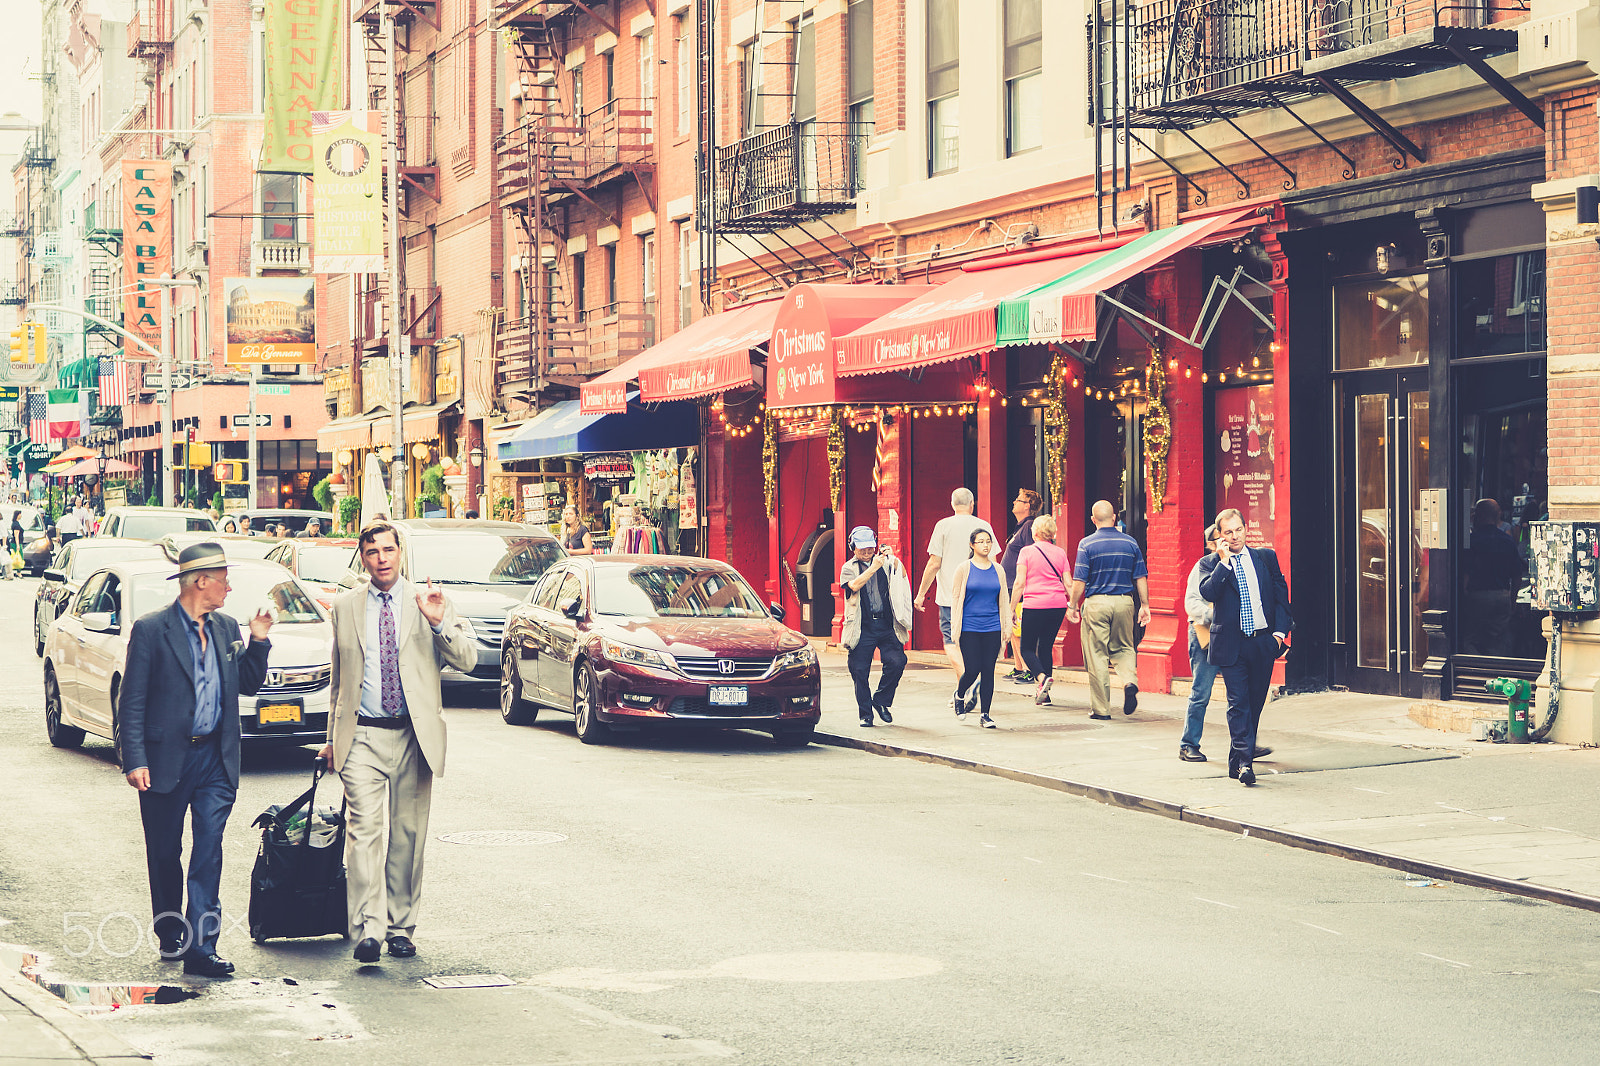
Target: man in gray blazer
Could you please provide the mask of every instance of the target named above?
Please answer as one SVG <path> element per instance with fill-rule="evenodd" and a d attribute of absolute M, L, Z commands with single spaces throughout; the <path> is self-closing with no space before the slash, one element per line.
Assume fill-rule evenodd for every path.
<path fill-rule="evenodd" d="M 257 693 L 266 676 L 272 615 L 260 609 L 249 623 L 250 642 L 242 642 L 238 622 L 219 611 L 229 591 L 226 555 L 216 542 L 201 542 L 182 550 L 175 579 L 180 583 L 176 602 L 133 622 L 119 704 L 119 737 L 126 780 L 139 791 L 155 929 L 163 959 L 183 959 L 185 973 L 209 977 L 229 977 L 235 968 L 215 952 L 221 925 L 220 885 L 223 833 L 238 790 L 240 753 L 239 696 Z M 186 814 L 192 818 L 192 844 L 187 881 L 190 894 L 185 908 L 181 848 Z"/>
<path fill-rule="evenodd" d="M 417 953 L 411 937 L 415 929 L 433 777 L 444 769 L 446 741 L 440 682 L 440 661 L 469 672 L 478 662 L 473 633 L 430 579 L 423 589 L 402 578 L 400 531 L 387 521 L 373 521 L 360 531 L 357 550 L 370 581 L 337 597 L 333 605 L 332 707 L 329 719 L 329 742 L 320 752 L 340 774 L 346 799 L 348 905 L 355 960 L 366 965 L 379 961 L 381 936 L 393 957 L 410 958 Z M 384 840 L 385 811 L 389 832 Z"/>

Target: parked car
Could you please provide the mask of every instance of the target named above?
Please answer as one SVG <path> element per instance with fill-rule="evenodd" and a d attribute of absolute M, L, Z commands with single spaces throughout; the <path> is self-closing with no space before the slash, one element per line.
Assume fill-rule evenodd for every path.
<path fill-rule="evenodd" d="M 157 545 L 167 558 L 176 563 L 181 552 L 192 544 L 207 541 L 221 545 L 230 562 L 245 560 L 265 560 L 279 542 L 266 538 L 257 538 L 239 534 L 192 532 L 170 533 L 160 538 Z"/>
<path fill-rule="evenodd" d="M 770 732 L 779 746 L 803 746 L 811 741 L 820 716 L 820 670 L 816 653 L 804 637 L 781 624 L 781 608 L 765 605 L 737 570 L 721 562 L 672 556 L 605 556 L 571 557 L 552 567 L 525 601 L 509 613 L 502 648 L 501 713 L 508 725 L 532 723 L 541 706 L 573 714 L 578 737 L 586 743 L 604 742 L 614 729 L 696 726 L 752 728 Z"/>
<path fill-rule="evenodd" d="M 43 571 L 44 579 L 37 589 L 34 612 L 35 653 L 43 657 L 49 626 L 67 609 L 86 578 L 96 571 L 113 563 L 165 558 L 160 548 L 147 542 L 120 538 L 97 537 L 76 539 L 61 548 L 51 566 Z"/>
<path fill-rule="evenodd" d="M 118 701 L 132 621 L 175 600 L 179 583 L 168 579 L 177 567 L 165 559 L 122 562 L 93 573 L 83 584 L 68 610 L 52 624 L 46 642 L 44 674 L 46 732 L 54 747 L 77 748 L 87 732 L 116 741 Z M 325 738 L 330 694 L 332 629 L 330 621 L 296 579 L 276 563 L 243 561 L 229 564 L 230 593 L 222 609 L 239 621 L 241 638 L 247 640 L 248 620 L 264 605 L 276 611 L 266 684 L 254 697 L 240 696 L 241 732 L 247 744 L 320 742 Z"/>
<path fill-rule="evenodd" d="M 287 525 L 292 535 L 303 531 L 310 520 L 314 518 L 321 520 L 321 531 L 325 534 L 332 531 L 334 519 L 332 512 L 309 510 L 274 508 L 255 508 L 229 512 L 223 515 L 218 524 L 220 531 L 232 533 L 239 532 L 239 518 L 249 516 L 252 535 L 262 535 L 269 523 L 275 525 L 281 522 Z"/>
<path fill-rule="evenodd" d="M 500 649 L 507 611 L 524 599 L 531 588 L 553 564 L 566 556 L 557 539 L 542 527 L 511 523 L 453 519 L 413 519 L 396 522 L 402 531 L 402 575 L 419 584 L 431 579 L 445 590 L 459 615 L 471 622 L 478 644 L 478 665 L 468 675 L 444 666 L 441 676 L 446 683 L 498 684 L 500 676 Z M 355 588 L 367 578 L 357 553 L 340 583 L 343 589 Z"/>
<path fill-rule="evenodd" d="M 148 541 L 155 541 L 169 533 L 192 531 L 216 532 L 216 525 L 208 514 L 197 509 L 142 506 L 110 507 L 102 521 L 98 535 Z"/>
<path fill-rule="evenodd" d="M 320 604 L 331 611 L 332 598 L 340 592 L 340 584 L 352 567 L 357 543 L 356 538 L 300 538 L 281 540 L 251 538 L 252 543 L 264 544 L 271 548 L 267 558 L 284 566 L 314 591 Z"/>

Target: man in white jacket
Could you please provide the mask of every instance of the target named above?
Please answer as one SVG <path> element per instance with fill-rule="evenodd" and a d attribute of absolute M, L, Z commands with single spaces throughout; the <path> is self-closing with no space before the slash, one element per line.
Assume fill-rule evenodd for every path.
<path fill-rule="evenodd" d="M 1187 709 L 1185 728 L 1180 743 L 1180 760 L 1204 763 L 1208 758 L 1199 750 L 1206 711 L 1219 670 L 1209 662 L 1206 646 L 1200 642 L 1200 631 L 1208 632 L 1213 620 L 1213 605 L 1201 595 L 1199 587 L 1202 575 L 1201 564 L 1207 556 L 1202 556 L 1191 570 L 1186 584 L 1185 607 L 1189 622 L 1189 652 L 1192 674 L 1191 691 Z M 1214 522 L 1205 530 L 1205 542 L 1208 554 L 1216 553 L 1220 535 Z M 1254 758 L 1262 758 L 1271 753 L 1272 748 L 1257 746 Z"/>
<path fill-rule="evenodd" d="M 874 726 L 874 713 L 886 723 L 892 722 L 891 706 L 908 658 L 903 650 L 912 620 L 912 596 L 905 568 L 884 545 L 880 550 L 874 530 L 864 525 L 855 527 L 848 536 L 853 555 L 841 567 L 840 584 L 846 599 L 841 641 L 849 651 L 847 663 L 854 682 L 861 726 Z M 868 684 L 874 652 L 880 657 L 883 669 L 875 694 Z"/>

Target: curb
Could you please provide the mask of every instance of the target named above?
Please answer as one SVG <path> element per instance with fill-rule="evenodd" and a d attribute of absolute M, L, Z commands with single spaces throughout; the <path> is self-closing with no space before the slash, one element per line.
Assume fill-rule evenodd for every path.
<path fill-rule="evenodd" d="M 44 1023 L 54 1029 L 78 1051 L 86 1062 L 129 1064 L 149 1061 L 152 1056 L 136 1048 L 109 1031 L 101 1023 L 78 1014 L 56 997 L 11 967 L 0 965 L 0 996 L 9 997 Z"/>
<path fill-rule="evenodd" d="M 1290 830 L 1213 815 L 1176 803 L 1090 783 L 1073 781 L 953 756 L 817 730 L 815 741 L 821 744 L 855 749 L 886 757 L 905 758 L 996 777 L 1089 799 L 1103 804 L 1146 813 L 1243 836 L 1457 884 L 1515 895 L 1593 912 L 1600 912 L 1600 897 L 1524 882 L 1329 840 Z"/>

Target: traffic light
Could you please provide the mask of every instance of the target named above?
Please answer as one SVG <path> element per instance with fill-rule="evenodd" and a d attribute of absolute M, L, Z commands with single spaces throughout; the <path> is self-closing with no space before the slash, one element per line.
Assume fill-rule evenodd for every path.
<path fill-rule="evenodd" d="M 32 322 L 28 327 L 30 335 L 32 357 L 31 362 L 38 364 L 46 364 L 48 360 L 48 343 L 46 327 L 42 324 Z"/>
<path fill-rule="evenodd" d="M 31 363 L 44 364 L 48 362 L 48 338 L 45 325 L 26 322 L 11 331 L 10 358 L 12 363 Z"/>
<path fill-rule="evenodd" d="M 29 355 L 28 346 L 30 342 L 30 331 L 28 325 L 11 330 L 10 353 L 10 360 L 14 363 L 23 363 L 29 361 Z"/>
<path fill-rule="evenodd" d="M 216 481 L 222 484 L 240 484 L 245 483 L 245 462 L 241 460 L 225 460 L 214 463 L 213 474 Z"/>

